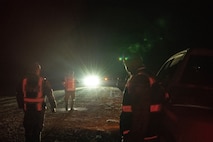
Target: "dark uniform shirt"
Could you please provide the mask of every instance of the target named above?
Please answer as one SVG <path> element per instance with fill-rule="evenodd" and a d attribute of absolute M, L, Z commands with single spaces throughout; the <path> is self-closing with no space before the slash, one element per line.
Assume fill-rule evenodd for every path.
<path fill-rule="evenodd" d="M 152 85 L 154 85 L 155 81 L 155 79 L 153 75 L 144 68 L 142 67 L 138 69 L 136 73 L 132 75 L 126 84 L 125 90 L 123 95 L 122 112 L 120 116 L 120 127 L 121 135 L 126 136 L 128 136 L 127 140 L 123 141 L 128 141 L 141 140 L 147 135 L 147 131 L 148 131 L 151 118 L 150 112 L 159 112 L 161 105 L 159 105 L 160 101 L 161 101 L 157 95 L 153 96 L 152 93 Z M 155 102 L 152 101 L 155 100 Z M 155 99 L 152 98 L 157 98 Z"/>

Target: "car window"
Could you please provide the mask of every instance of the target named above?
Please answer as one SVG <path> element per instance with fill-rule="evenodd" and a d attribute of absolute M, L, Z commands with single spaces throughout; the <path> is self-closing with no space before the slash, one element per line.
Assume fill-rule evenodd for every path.
<path fill-rule="evenodd" d="M 165 85 L 167 85 L 167 84 L 169 81 L 173 76 L 177 68 L 177 67 L 181 62 L 184 56 L 182 55 L 183 56 L 178 56 L 172 59 L 167 61 L 162 67 L 160 71 L 159 71 L 157 75 L 157 79 Z"/>
<path fill-rule="evenodd" d="M 168 71 L 170 63 L 171 65 L 172 60 L 171 60 L 169 61 L 168 61 L 162 66 L 160 71 L 159 71 L 158 75 L 157 75 L 159 80 L 163 79 L 165 76 L 165 75 L 169 74 L 167 73 Z"/>
<path fill-rule="evenodd" d="M 213 63 L 213 56 L 200 56 L 192 55 L 189 60 L 183 73 L 183 75 L 181 79 L 181 82 L 184 83 L 198 85 L 208 85 L 212 86 L 213 84 L 213 67 L 212 69 Z"/>

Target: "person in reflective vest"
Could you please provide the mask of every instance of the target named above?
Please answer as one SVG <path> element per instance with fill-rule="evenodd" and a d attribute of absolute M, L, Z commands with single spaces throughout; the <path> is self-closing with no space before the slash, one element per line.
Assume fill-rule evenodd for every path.
<path fill-rule="evenodd" d="M 41 140 L 41 133 L 43 128 L 44 122 L 44 118 L 46 106 L 46 97 L 47 97 L 51 107 L 51 112 L 56 112 L 56 101 L 53 92 L 53 90 L 50 85 L 46 78 L 45 78 L 40 75 L 41 71 L 41 67 L 37 62 L 30 67 L 30 70 L 29 74 L 24 77 L 22 81 L 17 88 L 17 93 L 16 95 L 19 108 L 23 109 L 24 113 L 24 116 L 23 125 L 25 129 L 25 141 L 28 142 L 40 142 Z"/>
<path fill-rule="evenodd" d="M 76 83 L 75 85 L 76 81 L 74 75 L 74 71 L 70 71 L 65 77 L 64 82 L 65 96 L 64 95 L 65 107 L 66 111 L 68 111 L 69 107 L 68 109 L 69 105 L 69 100 L 70 102 L 70 110 L 73 110 L 73 108 L 75 100 L 75 96 L 76 86 L 75 87 Z"/>
<path fill-rule="evenodd" d="M 128 56 L 130 57 L 123 58 L 123 63 L 125 68 L 129 75 L 129 78 L 126 84 L 123 94 L 122 111 L 120 115 L 120 125 L 121 141 L 124 142 L 141 142 L 147 140 L 157 139 L 157 135 L 154 134 L 154 132 L 156 128 L 153 129 L 153 135 L 151 133 L 149 136 L 148 132 L 150 129 L 150 124 L 152 120 L 152 113 L 156 113 L 161 112 L 161 108 L 162 106 L 160 97 L 156 97 L 156 99 L 152 99 L 154 98 L 151 93 L 151 89 L 155 82 L 155 78 L 150 71 L 147 70 L 143 62 L 142 57 L 138 54 L 132 54 Z M 154 124 L 155 126 L 153 127 L 158 127 L 158 126 Z M 158 100 L 154 102 L 153 100 Z M 160 121 L 160 117 L 159 120 L 157 121 Z"/>

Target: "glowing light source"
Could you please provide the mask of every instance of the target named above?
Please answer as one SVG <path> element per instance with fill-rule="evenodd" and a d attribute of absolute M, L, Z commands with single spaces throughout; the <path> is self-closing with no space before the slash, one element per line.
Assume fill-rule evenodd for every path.
<path fill-rule="evenodd" d="M 119 61 L 128 60 L 128 57 L 119 57 Z"/>
<path fill-rule="evenodd" d="M 92 75 L 85 77 L 85 79 L 83 81 L 85 86 L 90 87 L 98 87 L 96 86 L 100 85 L 100 78 L 98 76 L 94 75 Z"/>

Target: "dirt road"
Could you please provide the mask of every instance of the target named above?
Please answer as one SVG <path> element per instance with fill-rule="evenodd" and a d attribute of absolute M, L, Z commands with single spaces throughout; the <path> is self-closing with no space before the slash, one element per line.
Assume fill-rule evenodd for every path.
<path fill-rule="evenodd" d="M 76 98 L 75 106 L 73 111 L 65 111 L 63 97 L 63 90 L 58 90 L 54 91 L 57 101 L 58 105 L 56 113 L 51 113 L 49 109 L 47 109 L 45 117 L 45 125 L 42 134 L 42 141 L 47 142 L 115 142 L 119 141 L 119 118 L 121 106 L 121 101 L 122 97 L 121 92 L 119 89 L 111 87 L 100 87 L 91 89 L 87 88 L 78 88 Z M 24 142 L 24 130 L 22 124 L 23 112 L 17 108 L 15 97 L 0 97 L 0 114 L 1 112 L 0 121 L 0 141 L 7 142 Z"/>

